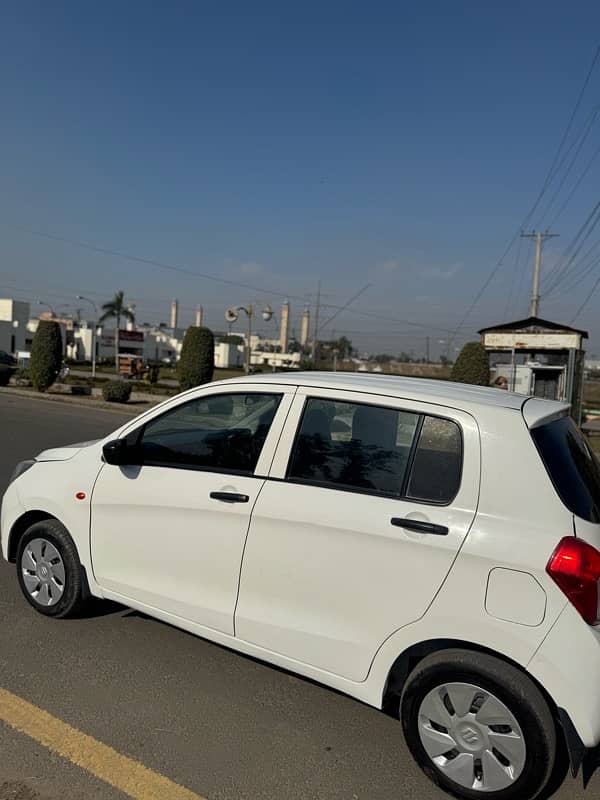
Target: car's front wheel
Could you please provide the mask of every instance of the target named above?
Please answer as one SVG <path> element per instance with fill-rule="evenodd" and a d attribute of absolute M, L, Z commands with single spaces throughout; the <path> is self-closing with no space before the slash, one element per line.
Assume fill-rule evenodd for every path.
<path fill-rule="evenodd" d="M 34 524 L 24 534 L 19 543 L 16 562 L 19 585 L 27 601 L 38 611 L 46 616 L 63 617 L 75 614 L 82 606 L 84 593 L 81 567 L 74 542 L 65 527 L 56 519 L 49 519 Z"/>
<path fill-rule="evenodd" d="M 449 793 L 472 800 L 483 796 L 497 800 L 534 800 L 543 790 L 551 778 L 556 756 L 556 729 L 548 704 L 535 684 L 517 668 L 489 655 L 461 650 L 448 650 L 426 657 L 412 672 L 402 694 L 400 710 L 405 737 L 412 754 L 428 776 Z"/>

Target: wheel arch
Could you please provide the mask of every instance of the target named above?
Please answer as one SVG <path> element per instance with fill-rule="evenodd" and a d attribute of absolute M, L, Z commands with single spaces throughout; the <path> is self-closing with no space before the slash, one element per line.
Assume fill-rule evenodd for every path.
<path fill-rule="evenodd" d="M 8 541 L 8 560 L 12 563 L 16 562 L 17 553 L 20 540 L 24 534 L 33 524 L 47 520 L 56 520 L 60 522 L 57 517 L 47 511 L 37 510 L 29 510 L 22 515 L 14 522 L 9 534 Z"/>
<path fill-rule="evenodd" d="M 547 703 L 556 727 L 557 739 L 564 754 L 568 754 L 572 772 L 575 776 L 585 754 L 581 747 L 581 743 L 566 712 L 558 706 L 552 697 L 542 684 L 520 664 L 504 654 L 474 642 L 457 639 L 436 638 L 416 643 L 410 646 L 396 658 L 390 669 L 382 695 L 381 706 L 383 712 L 398 719 L 400 698 L 403 688 L 415 667 L 428 655 L 445 650 L 458 649 L 489 655 L 512 666 L 528 677 L 538 689 Z"/>
<path fill-rule="evenodd" d="M 381 706 L 384 711 L 388 712 L 388 707 L 394 698 L 398 699 L 407 680 L 414 669 L 425 657 L 433 653 L 451 649 L 460 649 L 477 653 L 487 654 L 511 665 L 530 678 L 535 685 L 539 688 L 558 718 L 558 711 L 553 699 L 539 682 L 520 664 L 504 654 L 482 645 L 470 641 L 450 638 L 434 638 L 436 639 L 425 640 L 411 645 L 396 658 L 389 671 L 382 697 Z"/>

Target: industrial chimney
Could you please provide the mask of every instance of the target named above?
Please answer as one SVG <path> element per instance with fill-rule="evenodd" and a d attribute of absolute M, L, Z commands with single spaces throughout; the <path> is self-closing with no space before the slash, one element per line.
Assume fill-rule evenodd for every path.
<path fill-rule="evenodd" d="M 289 332 L 289 302 L 286 300 L 282 306 L 281 310 L 280 333 L 280 348 L 282 353 L 288 352 L 287 351 Z"/>
<path fill-rule="evenodd" d="M 301 323 L 300 344 L 304 349 L 307 345 L 309 337 L 310 313 L 308 306 L 306 306 L 303 313 Z"/>
<path fill-rule="evenodd" d="M 198 327 L 202 327 L 203 323 L 203 308 L 200 304 L 196 306 L 195 317 L 195 326 Z"/>
<path fill-rule="evenodd" d="M 178 300 L 174 299 L 171 304 L 170 313 L 170 328 L 175 329 L 178 327 Z"/>

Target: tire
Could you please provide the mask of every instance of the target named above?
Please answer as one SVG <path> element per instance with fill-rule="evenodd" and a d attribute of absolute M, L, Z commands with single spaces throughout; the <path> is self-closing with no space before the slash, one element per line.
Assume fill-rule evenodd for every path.
<path fill-rule="evenodd" d="M 551 778 L 557 755 L 556 727 L 549 706 L 540 691 L 530 678 L 513 666 L 495 657 L 465 650 L 453 649 L 433 654 L 423 659 L 409 676 L 400 698 L 400 716 L 407 745 L 413 756 L 426 775 L 439 786 L 456 797 L 485 800 L 533 800 L 541 794 Z"/>
<path fill-rule="evenodd" d="M 16 562 L 18 582 L 25 598 L 38 612 L 47 616 L 58 618 L 72 616 L 79 612 L 84 604 L 84 580 L 76 547 L 66 528 L 58 521 L 53 518 L 33 524 L 23 535 L 18 545 Z M 38 584 L 37 593 L 35 585 L 36 580 Z"/>

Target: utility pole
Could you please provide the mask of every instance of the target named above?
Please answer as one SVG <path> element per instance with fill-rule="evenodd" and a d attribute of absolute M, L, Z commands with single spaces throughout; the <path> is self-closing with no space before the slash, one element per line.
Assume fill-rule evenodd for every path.
<path fill-rule="evenodd" d="M 539 231 L 534 231 L 527 234 L 521 232 L 521 238 L 535 239 L 536 247 L 531 298 L 530 309 L 530 317 L 537 317 L 539 308 L 539 288 L 541 268 L 543 242 L 547 239 L 558 237 L 558 234 L 551 234 L 547 232 L 543 233 Z"/>
<path fill-rule="evenodd" d="M 313 363 L 316 363 L 317 356 L 318 350 L 317 343 L 317 339 L 319 327 L 320 304 L 321 292 L 321 283 L 319 279 L 317 291 L 315 317 L 314 332 L 312 344 L 311 357 Z"/>
<path fill-rule="evenodd" d="M 428 335 L 426 338 L 426 363 L 429 364 L 430 362 L 430 338 Z"/>

